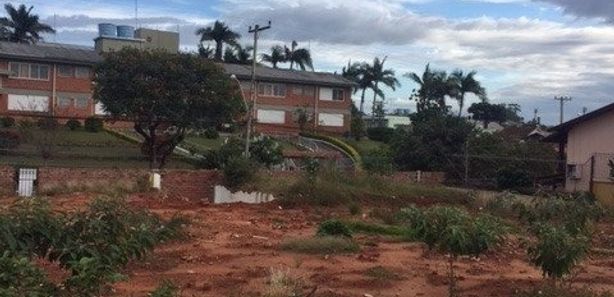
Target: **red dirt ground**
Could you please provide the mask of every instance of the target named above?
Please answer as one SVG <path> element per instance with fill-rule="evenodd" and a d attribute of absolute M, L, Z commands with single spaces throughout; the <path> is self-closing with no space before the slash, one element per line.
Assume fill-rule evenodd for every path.
<path fill-rule="evenodd" d="M 138 207 L 147 207 L 164 217 L 170 217 L 177 213 L 188 217 L 192 222 L 187 231 L 188 239 L 161 245 L 144 261 L 131 263 L 125 270 L 128 280 L 114 285 L 110 296 L 144 296 L 164 280 L 170 280 L 181 289 L 182 296 L 261 296 L 266 289 L 271 269 L 281 269 L 300 279 L 310 288 L 317 286 L 316 296 L 422 296 L 447 296 L 446 257 L 426 250 L 421 244 L 398 242 L 372 236 L 357 236 L 362 248 L 361 253 L 344 255 L 307 255 L 279 250 L 279 244 L 283 239 L 313 236 L 318 222 L 330 217 L 349 217 L 347 209 L 282 209 L 275 204 L 261 205 L 213 205 L 191 202 L 167 202 L 136 196 L 129 199 L 131 204 Z M 542 280 L 540 272 L 527 263 L 524 248 L 518 240 L 511 240 L 495 251 L 478 259 L 465 258 L 458 261 L 456 266 L 462 296 L 512 296 L 519 290 L 530 289 Z M 603 253 L 584 262 L 575 278 L 575 285 L 601 290 L 614 290 L 614 253 Z M 597 238 L 599 247 L 611 251 L 614 247 L 614 229 L 611 224 L 600 224 Z M 52 198 L 56 207 L 66 210 L 83 206 L 88 198 L 74 197 Z M 396 276 L 386 279 L 367 276 L 366 271 L 379 265 Z"/>

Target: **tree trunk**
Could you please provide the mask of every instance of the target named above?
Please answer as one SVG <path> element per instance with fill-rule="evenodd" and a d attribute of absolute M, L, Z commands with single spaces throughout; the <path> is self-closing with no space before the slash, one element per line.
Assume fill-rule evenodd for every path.
<path fill-rule="evenodd" d="M 360 104 L 360 108 L 359 110 L 362 116 L 363 113 L 364 115 L 364 108 L 365 94 L 366 88 L 363 88 L 362 91 Z"/>
<path fill-rule="evenodd" d="M 372 116 L 374 116 L 375 104 L 377 96 L 376 90 L 378 89 L 378 83 L 376 83 L 374 87 L 373 93 L 374 92 L 373 96 L 372 109 Z"/>
<path fill-rule="evenodd" d="M 460 118 L 462 115 L 462 113 L 464 105 L 465 94 L 464 93 L 460 95 L 459 100 L 459 112 L 458 117 Z"/>
<path fill-rule="evenodd" d="M 222 60 L 223 42 L 221 41 L 217 42 L 216 43 L 215 60 L 219 61 L 223 61 Z"/>

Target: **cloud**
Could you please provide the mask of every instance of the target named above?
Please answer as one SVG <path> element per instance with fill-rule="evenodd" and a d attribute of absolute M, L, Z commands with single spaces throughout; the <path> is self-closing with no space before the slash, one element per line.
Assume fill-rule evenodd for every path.
<path fill-rule="evenodd" d="M 563 8 L 566 13 L 580 17 L 593 18 L 598 18 L 606 20 L 608 22 L 614 22 L 614 1 L 608 0 L 533 0 L 536 1 L 549 3 Z"/>

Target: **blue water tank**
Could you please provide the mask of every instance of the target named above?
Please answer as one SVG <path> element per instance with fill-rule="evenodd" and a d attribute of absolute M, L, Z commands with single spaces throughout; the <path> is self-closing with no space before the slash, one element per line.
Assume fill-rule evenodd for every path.
<path fill-rule="evenodd" d="M 135 30 L 133 26 L 124 25 L 121 25 L 117 26 L 117 35 L 118 37 L 127 38 L 134 38 L 134 30 Z"/>
<path fill-rule="evenodd" d="M 100 23 L 99 25 L 98 23 L 99 36 L 112 37 L 118 36 L 117 35 L 117 28 L 114 24 L 108 23 Z"/>

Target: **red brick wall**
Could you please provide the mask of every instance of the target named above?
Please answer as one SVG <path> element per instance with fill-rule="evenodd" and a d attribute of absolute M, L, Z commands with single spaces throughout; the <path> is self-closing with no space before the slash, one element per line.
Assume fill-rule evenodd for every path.
<path fill-rule="evenodd" d="M 4 195 L 9 195 L 15 192 L 15 170 L 13 167 L 7 166 L 0 166 L 0 197 Z"/>

